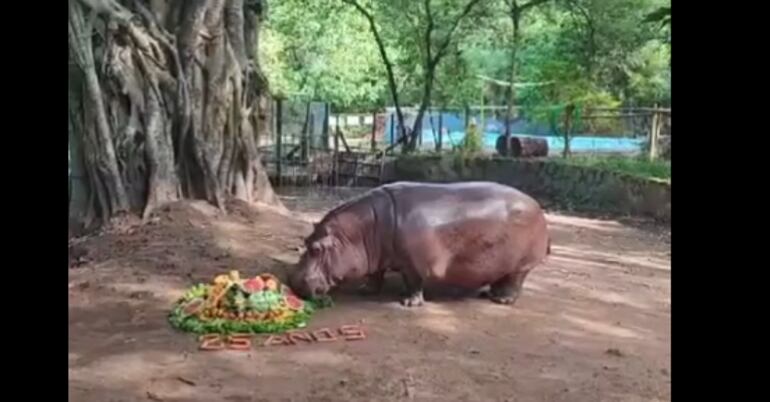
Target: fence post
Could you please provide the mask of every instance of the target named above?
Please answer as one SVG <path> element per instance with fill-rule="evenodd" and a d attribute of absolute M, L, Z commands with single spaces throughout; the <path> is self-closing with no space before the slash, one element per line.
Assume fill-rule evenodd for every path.
<path fill-rule="evenodd" d="M 329 149 L 329 134 L 330 112 L 330 107 L 329 103 L 324 103 L 324 117 L 322 130 L 322 134 L 323 150 L 328 151 Z"/>
<path fill-rule="evenodd" d="M 415 148 L 417 148 L 413 151 L 416 151 L 422 148 L 423 136 L 424 129 L 423 131 L 423 129 L 425 121 L 425 116 L 423 116 L 422 120 L 419 122 L 421 126 L 416 128 L 418 132 L 416 134 Z M 427 113 L 429 118 L 430 118 L 430 110 L 428 109 Z"/>
<path fill-rule="evenodd" d="M 302 162 L 304 163 L 308 161 L 309 151 L 309 134 L 312 122 L 312 117 L 311 104 L 309 101 L 306 107 L 305 121 L 301 135 L 300 142 L 300 157 Z"/>
<path fill-rule="evenodd" d="M 391 112 L 390 119 L 390 145 L 391 147 L 395 145 L 395 115 Z"/>
<path fill-rule="evenodd" d="M 648 149 L 649 153 L 648 158 L 653 161 L 657 156 L 658 141 L 659 127 L 659 122 L 660 116 L 658 111 L 652 111 L 652 119 L 649 136 L 649 144 Z M 657 109 L 657 104 L 655 108 Z"/>
<path fill-rule="evenodd" d="M 311 112 L 307 132 L 305 138 L 305 145 L 306 153 L 304 159 L 304 163 L 306 171 L 307 177 L 307 185 L 311 185 L 313 181 L 313 176 L 314 172 L 310 172 L 312 167 L 314 169 L 311 159 L 314 159 L 315 152 L 313 150 L 313 141 L 311 141 L 314 135 L 315 120 L 316 114 Z"/>
<path fill-rule="evenodd" d="M 277 97 L 276 102 L 276 169 L 277 178 L 276 182 L 278 187 L 281 187 L 282 183 L 282 99 Z"/>
<path fill-rule="evenodd" d="M 437 153 L 442 151 L 443 133 L 443 111 L 439 111 L 438 122 L 438 142 L 436 145 L 436 149 Z"/>
<path fill-rule="evenodd" d="M 564 142 L 563 157 L 568 158 L 571 154 L 571 149 L 570 147 L 572 123 L 573 114 L 575 107 L 573 104 L 569 104 L 565 107 L 564 128 Z"/>
<path fill-rule="evenodd" d="M 376 111 L 372 111 L 372 122 L 371 143 L 371 152 L 376 152 L 376 141 L 377 119 L 377 115 Z"/>
<path fill-rule="evenodd" d="M 335 115 L 336 122 L 336 126 L 334 132 L 334 151 L 333 162 L 334 182 L 334 186 L 337 186 L 339 181 L 339 131 L 339 115 Z"/>
<path fill-rule="evenodd" d="M 354 174 L 353 181 L 353 186 L 356 187 L 358 186 L 359 165 L 359 158 L 358 154 L 354 154 L 354 161 L 353 176 Z"/>

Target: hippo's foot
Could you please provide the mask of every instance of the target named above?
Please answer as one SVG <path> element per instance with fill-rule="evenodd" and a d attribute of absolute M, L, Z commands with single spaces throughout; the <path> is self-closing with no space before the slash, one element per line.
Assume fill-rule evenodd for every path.
<path fill-rule="evenodd" d="M 402 299 L 401 304 L 407 307 L 415 307 L 423 305 L 424 301 L 423 292 L 423 281 L 417 272 L 413 269 L 406 268 L 401 270 L 402 278 L 404 281 L 406 297 Z"/>
<path fill-rule="evenodd" d="M 487 294 L 490 300 L 495 303 L 506 305 L 510 305 L 514 304 L 520 294 L 520 290 L 513 287 L 509 285 L 504 285 L 500 286 L 493 286 Z"/>
<path fill-rule="evenodd" d="M 489 291 L 488 296 L 491 301 L 499 304 L 510 305 L 515 303 L 521 293 L 523 281 L 526 276 L 528 271 L 524 271 L 513 275 L 509 275 L 492 284 Z"/>
<path fill-rule="evenodd" d="M 489 298 L 492 302 L 505 305 L 511 305 L 515 303 L 518 298 L 518 294 L 513 295 L 501 296 L 490 295 Z"/>
<path fill-rule="evenodd" d="M 401 304 L 406 307 L 414 307 L 421 306 L 424 304 L 423 291 L 418 291 L 406 297 L 401 300 Z"/>

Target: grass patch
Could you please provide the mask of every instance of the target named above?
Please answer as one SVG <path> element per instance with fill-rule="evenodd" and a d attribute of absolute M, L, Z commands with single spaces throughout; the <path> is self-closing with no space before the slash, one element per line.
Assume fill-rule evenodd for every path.
<path fill-rule="evenodd" d="M 608 156 L 599 156 L 595 155 L 587 156 L 576 155 L 566 159 L 560 158 L 554 158 L 553 160 L 566 164 L 576 166 L 591 167 L 599 169 L 627 174 L 643 178 L 652 178 L 666 180 L 670 180 L 671 176 L 671 166 L 669 161 L 661 160 L 657 160 L 651 161 L 644 157 Z"/>

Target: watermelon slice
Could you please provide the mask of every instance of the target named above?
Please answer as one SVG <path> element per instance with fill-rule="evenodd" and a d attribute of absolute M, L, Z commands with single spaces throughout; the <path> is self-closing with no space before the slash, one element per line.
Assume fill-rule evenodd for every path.
<path fill-rule="evenodd" d="M 256 293 L 262 291 L 265 287 L 265 283 L 262 278 L 258 276 L 245 281 L 242 285 L 242 289 L 247 293 L 251 294 Z"/>
<path fill-rule="evenodd" d="M 296 311 L 300 310 L 303 308 L 304 302 L 300 299 L 297 297 L 293 295 L 286 295 L 285 298 L 286 303 L 289 308 Z"/>

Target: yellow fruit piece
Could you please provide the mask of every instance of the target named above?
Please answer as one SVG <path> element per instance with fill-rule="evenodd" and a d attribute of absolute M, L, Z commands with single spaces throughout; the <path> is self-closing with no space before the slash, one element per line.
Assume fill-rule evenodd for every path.
<path fill-rule="evenodd" d="M 265 282 L 265 286 L 268 290 L 272 291 L 276 291 L 278 288 L 278 283 L 275 279 L 271 278 Z"/>
<path fill-rule="evenodd" d="M 219 285 L 227 285 L 231 280 L 229 275 L 221 274 L 223 275 L 218 275 L 214 280 L 214 284 Z"/>

